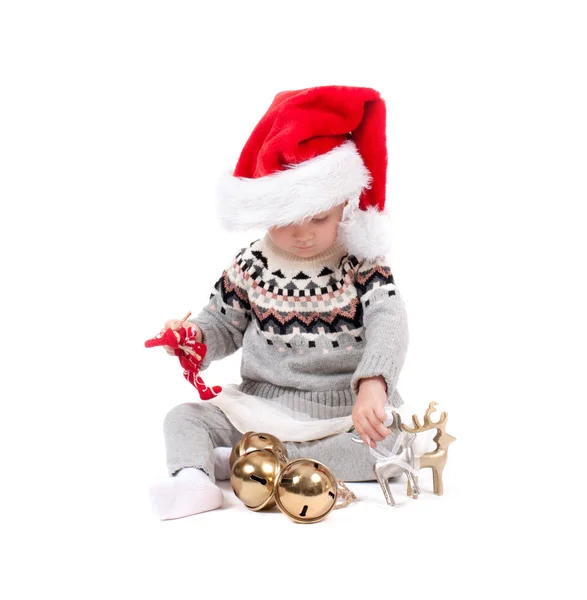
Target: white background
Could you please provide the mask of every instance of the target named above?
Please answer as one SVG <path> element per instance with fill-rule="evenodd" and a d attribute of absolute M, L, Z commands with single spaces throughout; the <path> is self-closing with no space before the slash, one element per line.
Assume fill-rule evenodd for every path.
<path fill-rule="evenodd" d="M 399 597 L 410 592 L 445 598 L 570 592 L 576 584 L 580 535 L 583 470 L 581 431 L 585 407 L 585 228 L 587 128 L 585 5 L 581 2 L 424 2 L 116 2 L 4 2 L 0 11 L 0 172 L 3 347 L 1 369 L 2 546 L 4 598 L 202 597 L 204 584 L 213 585 L 210 597 L 314 595 Z M 334 513 L 318 526 L 293 526 L 283 516 L 250 514 L 227 496 L 228 509 L 163 524 L 149 512 L 147 482 L 165 472 L 162 419 L 172 406 L 195 398 L 173 358 L 142 345 L 169 319 L 200 310 L 229 259 L 258 234 L 225 234 L 217 225 L 213 196 L 216 177 L 234 166 L 244 142 L 278 91 L 327 84 L 367 86 L 377 88 L 387 101 L 389 152 L 387 205 L 393 220 L 392 267 L 407 307 L 412 341 L 399 386 L 409 408 L 420 414 L 432 399 L 449 413 L 449 430 L 459 440 L 451 447 L 442 499 L 427 493 L 414 505 L 395 487 L 401 507 L 387 510 L 370 484 L 354 488 L 375 500 Z M 239 381 L 239 352 L 206 371 L 207 384 Z"/>

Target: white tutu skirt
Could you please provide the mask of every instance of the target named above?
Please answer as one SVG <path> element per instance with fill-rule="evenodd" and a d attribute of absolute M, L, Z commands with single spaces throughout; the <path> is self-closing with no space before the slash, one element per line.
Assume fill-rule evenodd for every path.
<path fill-rule="evenodd" d="M 217 406 L 226 416 L 236 429 L 242 433 L 250 431 L 270 433 L 282 441 L 289 441 L 300 442 L 317 440 L 333 435 L 349 431 L 353 427 L 352 416 L 335 416 L 331 418 L 316 418 L 309 415 L 312 411 L 308 406 L 308 412 L 304 412 L 304 401 L 298 401 L 296 411 L 285 405 L 284 396 L 269 399 L 244 393 L 238 389 L 238 385 L 230 384 L 225 386 L 220 394 L 206 402 Z M 323 412 L 327 413 L 329 407 L 323 407 Z"/>

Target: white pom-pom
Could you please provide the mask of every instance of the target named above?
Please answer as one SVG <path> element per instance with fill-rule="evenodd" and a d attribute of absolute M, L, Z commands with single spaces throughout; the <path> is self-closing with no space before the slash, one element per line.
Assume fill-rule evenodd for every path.
<path fill-rule="evenodd" d="M 372 260 L 380 256 L 384 256 L 391 248 L 391 224 L 388 213 L 381 211 L 376 207 L 369 207 L 364 211 L 354 207 L 339 225 L 338 237 L 340 242 L 344 244 L 348 251 L 359 259 L 365 259 Z"/>

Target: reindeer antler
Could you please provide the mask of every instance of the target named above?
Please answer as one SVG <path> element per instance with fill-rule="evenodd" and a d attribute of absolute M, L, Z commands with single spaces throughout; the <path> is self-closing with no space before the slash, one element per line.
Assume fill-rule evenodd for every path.
<path fill-rule="evenodd" d="M 412 417 L 414 424 L 414 428 L 410 428 L 404 424 L 403 429 L 411 433 L 416 433 L 435 428 L 440 428 L 446 421 L 448 416 L 446 412 L 442 412 L 439 420 L 435 422 L 431 420 L 431 415 L 436 411 L 438 404 L 437 402 L 431 402 L 424 416 L 424 424 L 421 425 L 418 418 L 415 414 Z"/>

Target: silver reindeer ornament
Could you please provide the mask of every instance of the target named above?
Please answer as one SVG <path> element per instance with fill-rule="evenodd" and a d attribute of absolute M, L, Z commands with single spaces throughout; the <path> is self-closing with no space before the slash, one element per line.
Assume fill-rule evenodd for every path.
<path fill-rule="evenodd" d="M 402 425 L 400 414 L 391 410 L 391 422 L 386 421 L 386 426 L 390 428 L 391 432 L 380 448 L 393 444 L 390 450 L 386 450 L 368 447 L 370 451 L 376 460 L 374 467 L 375 476 L 381 487 L 388 506 L 396 506 L 389 484 L 389 478 L 398 476 L 404 473 L 408 480 L 409 495 L 416 499 L 420 492 L 417 476 L 418 468 L 412 445 L 416 438 L 416 434 L 405 431 Z M 355 437 L 352 441 L 364 443 L 360 437 Z"/>

